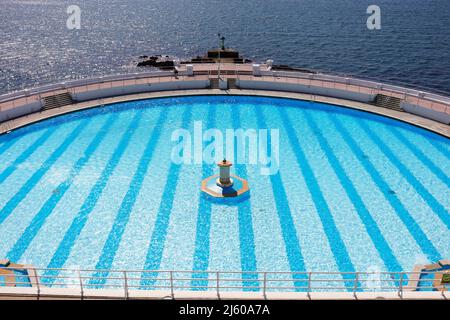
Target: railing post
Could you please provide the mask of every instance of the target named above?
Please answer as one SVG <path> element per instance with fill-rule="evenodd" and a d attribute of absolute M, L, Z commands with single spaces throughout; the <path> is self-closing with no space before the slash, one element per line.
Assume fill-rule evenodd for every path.
<path fill-rule="evenodd" d="M 81 275 L 81 271 L 79 270 L 77 270 L 77 272 L 79 280 L 80 286 L 81 300 L 83 300 L 84 296 L 83 283 Z"/>
<path fill-rule="evenodd" d="M 171 295 L 172 299 L 174 299 L 174 295 L 173 280 L 173 271 L 170 271 L 170 281 Z"/>
<path fill-rule="evenodd" d="M 355 274 L 354 287 L 353 294 L 356 300 L 357 299 L 356 290 L 357 292 L 358 285 L 358 281 L 359 279 L 358 274 L 360 273 L 356 272 Z"/>
<path fill-rule="evenodd" d="M 36 282 L 37 290 L 37 297 L 38 301 L 40 297 L 40 291 L 41 293 L 40 287 L 40 283 L 39 279 L 38 272 L 35 268 L 34 270 L 35 282 Z"/>
<path fill-rule="evenodd" d="M 312 300 L 311 299 L 311 294 L 310 296 L 311 288 L 311 284 L 312 272 L 308 272 L 308 282 L 307 295 L 308 299 Z"/>
<path fill-rule="evenodd" d="M 264 272 L 263 275 L 263 293 L 264 299 L 267 299 L 266 291 L 267 289 L 267 272 Z"/>
<path fill-rule="evenodd" d="M 445 291 L 447 290 L 442 289 L 441 291 L 440 289 L 442 297 L 446 300 L 448 300 L 448 299 L 445 294 Z"/>
<path fill-rule="evenodd" d="M 401 299 L 403 299 L 403 279 L 404 273 L 402 273 L 404 272 L 400 273 L 399 288 L 398 294 Z"/>
<path fill-rule="evenodd" d="M 124 290 L 125 298 L 127 301 L 129 297 L 128 286 L 127 275 L 126 271 L 123 271 L 124 281 Z"/>
<path fill-rule="evenodd" d="M 219 272 L 216 272 L 216 286 L 217 296 L 220 301 L 220 294 L 219 289 L 220 287 Z"/>

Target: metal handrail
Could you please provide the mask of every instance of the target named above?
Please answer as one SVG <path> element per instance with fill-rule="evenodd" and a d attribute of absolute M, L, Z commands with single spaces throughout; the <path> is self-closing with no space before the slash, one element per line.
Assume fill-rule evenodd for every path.
<path fill-rule="evenodd" d="M 347 86 L 351 85 L 365 88 L 370 89 L 380 90 L 384 91 L 403 95 L 405 98 L 409 97 L 418 98 L 429 101 L 434 102 L 445 104 L 450 106 L 450 98 L 445 96 L 435 94 L 428 92 L 421 91 L 414 89 L 397 86 L 369 81 L 355 78 L 343 78 L 338 76 L 328 75 L 313 75 L 309 77 L 303 76 L 300 74 L 293 75 L 283 74 L 281 75 L 279 74 L 274 77 L 275 81 L 278 80 L 282 80 L 282 78 L 291 78 L 302 79 L 310 81 L 320 81 L 335 84 L 337 83 L 346 85 Z M 323 78 L 318 78 L 318 76 L 323 76 Z"/>
<path fill-rule="evenodd" d="M 442 271 L 402 272 L 390 272 L 386 271 L 374 272 L 319 272 L 315 271 L 307 272 L 271 271 L 215 271 L 201 270 L 197 271 L 177 270 L 112 270 L 37 268 L 20 267 L 4 267 L 0 269 L 13 270 L 33 270 L 31 274 L 13 274 L 18 278 L 11 282 L 11 277 L 6 277 L 4 282 L 0 280 L 0 286 L 10 286 L 29 287 L 35 284 L 38 297 L 47 288 L 70 288 L 78 290 L 82 299 L 86 294 L 85 290 L 104 289 L 113 288 L 122 289 L 124 299 L 129 299 L 129 289 L 144 290 L 170 290 L 170 296 L 174 299 L 176 290 L 200 290 L 205 291 L 214 290 L 219 298 L 222 293 L 227 290 L 244 291 L 261 291 L 266 298 L 268 292 L 287 292 L 296 291 L 305 292 L 309 298 L 311 293 L 317 291 L 336 291 L 352 292 L 354 296 L 361 292 L 373 292 L 376 288 L 377 292 L 397 292 L 399 297 L 403 298 L 404 291 L 410 291 L 418 288 L 423 291 L 436 291 L 433 279 L 421 278 L 424 275 L 445 273 Z M 376 281 L 376 285 L 371 287 L 367 283 Z M 203 274 L 207 277 L 197 278 L 198 274 Z M 415 288 L 408 281 L 415 281 Z M 373 275 L 377 275 L 377 279 L 369 278 Z M 56 275 L 48 275 L 55 271 L 57 271 Z M 55 279 L 56 281 L 49 283 L 49 279 Z M 136 272 L 142 275 L 136 278 Z M 339 276 L 334 279 L 331 275 Z M 144 283 L 150 279 L 151 283 Z M 99 276 L 103 271 L 105 275 Z M 23 280 L 28 276 L 28 281 Z M 101 283 L 95 283 L 101 279 Z M 248 277 L 254 275 L 253 279 Z"/>

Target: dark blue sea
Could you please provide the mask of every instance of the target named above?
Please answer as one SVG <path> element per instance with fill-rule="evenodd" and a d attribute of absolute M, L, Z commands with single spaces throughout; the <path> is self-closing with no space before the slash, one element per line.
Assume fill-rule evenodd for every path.
<path fill-rule="evenodd" d="M 335 73 L 342 73 L 392 83 L 424 88 L 434 91 L 450 93 L 450 0 L 442 0 L 226 0 L 27 0 L 0 0 L 0 94 L 20 89 L 58 81 L 117 73 L 136 72 L 135 62 L 140 55 L 169 54 L 183 59 L 202 54 L 207 50 L 218 45 L 217 32 L 226 36 L 226 45 L 238 49 L 247 58 L 261 62 L 271 58 L 277 63 Z M 77 4 L 81 10 L 81 30 L 70 30 L 66 28 L 67 6 Z M 367 6 L 375 4 L 381 8 L 381 30 L 367 30 Z"/>

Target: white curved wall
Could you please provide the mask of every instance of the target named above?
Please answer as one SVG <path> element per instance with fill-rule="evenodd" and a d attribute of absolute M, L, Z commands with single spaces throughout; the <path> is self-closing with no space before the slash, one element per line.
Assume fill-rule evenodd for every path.
<path fill-rule="evenodd" d="M 446 124 L 450 125 L 450 114 L 427 108 L 426 108 L 416 105 L 410 103 L 406 103 L 402 102 L 401 105 L 404 110 L 410 113 L 418 115 L 422 117 L 430 119 Z"/>
<path fill-rule="evenodd" d="M 0 123 L 7 120 L 16 118 L 39 111 L 42 107 L 43 106 L 42 101 L 37 101 L 35 102 L 18 106 L 14 108 L 4 110 L 4 111 L 0 110 Z"/>
<path fill-rule="evenodd" d="M 271 90 L 276 91 L 283 91 L 312 94 L 332 97 L 339 98 L 367 103 L 373 101 L 375 95 L 354 92 L 336 89 L 301 85 L 300 84 L 286 83 L 280 82 L 244 80 L 238 80 L 237 84 L 240 88 L 245 89 Z"/>
<path fill-rule="evenodd" d="M 204 89 L 208 88 L 210 83 L 209 80 L 192 80 L 190 81 L 163 82 L 159 83 L 145 84 L 134 85 L 122 87 L 116 87 L 104 89 L 100 89 L 82 92 L 76 92 L 71 94 L 73 99 L 79 102 L 115 96 L 149 92 L 164 91 L 175 90 L 198 89 Z"/>

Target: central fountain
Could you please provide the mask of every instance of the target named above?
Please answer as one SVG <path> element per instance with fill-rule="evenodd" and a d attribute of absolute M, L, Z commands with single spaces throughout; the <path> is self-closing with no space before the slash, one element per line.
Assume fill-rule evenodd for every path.
<path fill-rule="evenodd" d="M 249 188 L 247 180 L 230 173 L 232 164 L 231 162 L 225 159 L 217 164 L 219 168 L 220 172 L 207 178 L 202 181 L 201 190 L 206 194 L 212 197 L 217 198 L 234 198 L 238 197 L 240 198 L 248 194 Z"/>

